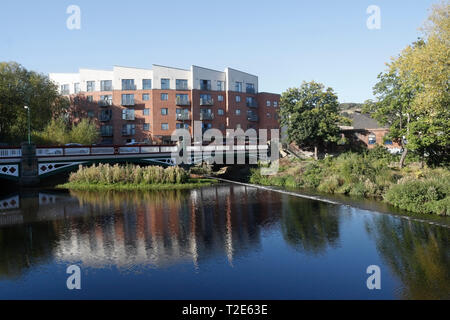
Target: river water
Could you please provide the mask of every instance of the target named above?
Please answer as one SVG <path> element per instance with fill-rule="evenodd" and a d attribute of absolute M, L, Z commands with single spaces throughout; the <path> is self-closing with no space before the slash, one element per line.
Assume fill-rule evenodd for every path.
<path fill-rule="evenodd" d="M 224 183 L 215 186 L 183 191 L 139 192 L 87 192 L 38 190 L 6 195 L 0 200 L 0 299 L 323 299 L 450 299 L 450 230 L 448 226 L 413 220 L 354 206 L 326 203 L 253 187 Z M 73 264 L 80 267 L 81 290 L 69 290 L 66 283 L 69 276 L 66 269 Z M 367 286 L 367 268 L 373 265 L 380 267 L 380 289 L 369 290 Z"/>

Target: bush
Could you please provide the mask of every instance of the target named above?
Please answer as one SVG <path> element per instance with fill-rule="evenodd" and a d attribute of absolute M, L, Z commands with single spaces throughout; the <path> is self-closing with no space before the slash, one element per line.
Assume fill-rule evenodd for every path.
<path fill-rule="evenodd" d="M 181 184 L 188 181 L 189 175 L 185 170 L 179 167 L 171 167 L 165 168 L 153 166 L 143 167 L 132 165 L 120 166 L 117 164 L 113 166 L 106 164 L 99 164 L 98 166 L 94 165 L 90 167 L 86 167 L 80 166 L 77 172 L 75 172 L 70 175 L 69 182 L 73 183 L 92 184 L 114 184 L 118 183 L 127 184 Z"/>
<path fill-rule="evenodd" d="M 387 191 L 384 199 L 391 204 L 399 208 L 418 213 L 433 213 L 441 215 L 449 215 L 450 211 L 450 183 L 448 179 L 429 178 L 425 180 L 402 180 Z"/>

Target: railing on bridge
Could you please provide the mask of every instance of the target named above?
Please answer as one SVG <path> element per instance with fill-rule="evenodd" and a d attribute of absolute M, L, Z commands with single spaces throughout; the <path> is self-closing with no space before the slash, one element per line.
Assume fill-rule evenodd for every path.
<path fill-rule="evenodd" d="M 134 145 L 132 146 L 127 145 L 123 146 L 100 146 L 58 147 L 36 147 L 36 156 L 40 158 L 52 157 L 95 156 L 102 156 L 151 154 L 156 154 L 160 153 L 165 154 L 175 152 L 182 146 L 170 145 Z M 228 152 L 226 151 L 268 150 L 268 145 L 257 145 L 247 144 L 245 145 L 199 145 L 187 146 L 185 150 L 192 152 L 217 151 Z M 20 158 L 22 153 L 20 148 L 2 148 L 0 151 L 0 159 L 13 158 Z"/>

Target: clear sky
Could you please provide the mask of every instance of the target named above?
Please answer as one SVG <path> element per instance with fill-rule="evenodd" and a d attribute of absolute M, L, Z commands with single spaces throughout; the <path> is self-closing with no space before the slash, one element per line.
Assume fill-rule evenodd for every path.
<path fill-rule="evenodd" d="M 11 0 L 0 3 L 0 61 L 16 61 L 30 69 L 45 73 L 54 72 L 77 72 L 79 68 L 110 69 L 115 65 L 149 68 L 154 64 L 185 68 L 195 65 L 221 70 L 227 66 L 258 75 L 260 80 L 260 90 L 280 93 L 289 87 L 298 86 L 304 81 L 316 80 L 335 89 L 341 102 L 361 102 L 372 97 L 372 88 L 379 73 L 385 69 L 385 63 L 420 35 L 418 29 L 426 19 L 429 7 L 438 0 L 272 0 L 180 1 L 176 0 L 138 1 L 70 0 L 36 1 Z M 365 12 L 369 5 L 378 5 L 381 10 L 381 30 L 369 30 L 365 24 L 369 15 Z M 81 7 L 81 30 L 69 30 L 66 26 L 66 21 L 70 15 L 66 13 L 67 7 L 72 4 Z"/>

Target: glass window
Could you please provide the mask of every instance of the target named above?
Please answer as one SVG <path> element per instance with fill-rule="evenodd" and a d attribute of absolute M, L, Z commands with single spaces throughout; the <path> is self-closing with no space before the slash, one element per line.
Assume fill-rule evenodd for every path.
<path fill-rule="evenodd" d="M 162 80 L 161 78 L 161 89 L 164 90 L 170 89 L 170 79 L 163 78 Z"/>
<path fill-rule="evenodd" d="M 161 123 L 161 129 L 164 130 L 169 130 L 169 124 L 167 123 Z"/>
<path fill-rule="evenodd" d="M 142 82 L 142 86 L 143 90 L 148 90 L 152 89 L 152 80 L 150 79 L 143 79 Z"/>
<path fill-rule="evenodd" d="M 240 115 L 241 114 L 241 110 L 240 109 L 236 109 L 235 112 L 236 115 Z"/>
<path fill-rule="evenodd" d="M 246 93 L 254 94 L 255 92 L 255 87 L 253 83 L 246 83 Z"/>
<path fill-rule="evenodd" d="M 87 112 L 87 114 L 89 118 L 93 118 L 94 116 L 94 112 L 90 110 Z"/>
<path fill-rule="evenodd" d="M 176 90 L 188 90 L 188 80 L 184 79 L 176 79 Z"/>
<path fill-rule="evenodd" d="M 161 101 L 167 101 L 168 99 L 168 94 L 166 93 L 161 93 Z"/>
<path fill-rule="evenodd" d="M 135 133 L 135 124 L 127 124 L 122 126 L 122 134 L 125 135 L 134 135 Z"/>
<path fill-rule="evenodd" d="M 224 115 L 224 110 L 222 109 L 218 109 L 218 115 Z"/>
<path fill-rule="evenodd" d="M 101 80 L 100 84 L 101 86 L 101 91 L 112 91 L 112 80 Z"/>
<path fill-rule="evenodd" d="M 135 120 L 135 110 L 133 109 L 123 109 L 122 112 L 122 119 L 125 120 Z"/>
<path fill-rule="evenodd" d="M 145 101 L 149 101 L 150 99 L 150 95 L 148 94 L 143 94 L 142 96 L 142 100 Z"/>
<path fill-rule="evenodd" d="M 217 81 L 217 90 L 220 91 L 225 91 L 225 82 L 223 81 Z"/>
<path fill-rule="evenodd" d="M 75 83 L 74 86 L 74 93 L 77 94 L 81 91 L 80 88 L 80 83 Z"/>
<path fill-rule="evenodd" d="M 87 81 L 87 92 L 94 92 L 95 90 L 95 81 Z"/>
<path fill-rule="evenodd" d="M 134 79 L 122 79 L 122 90 L 136 90 L 135 84 L 134 83 Z"/>
<path fill-rule="evenodd" d="M 236 102 L 241 102 L 241 96 L 236 96 Z"/>
<path fill-rule="evenodd" d="M 276 101 L 274 101 L 273 104 L 274 107 L 278 107 L 278 102 Z"/>
<path fill-rule="evenodd" d="M 266 106 L 269 107 L 271 106 L 271 101 L 267 100 L 266 102 Z"/>
<path fill-rule="evenodd" d="M 218 100 L 219 102 L 223 102 L 224 100 L 224 96 L 222 95 L 218 95 Z"/>
<path fill-rule="evenodd" d="M 122 94 L 122 105 L 126 106 L 129 105 L 134 105 L 134 94 Z"/>
<path fill-rule="evenodd" d="M 105 106 L 112 105 L 112 95 L 102 95 L 100 98 L 99 105 L 101 106 Z"/>
<path fill-rule="evenodd" d="M 388 140 L 390 139 L 386 140 L 385 140 L 384 144 L 387 145 L 393 145 L 393 144 L 392 140 Z"/>
<path fill-rule="evenodd" d="M 200 82 L 200 90 L 204 90 L 209 91 L 211 90 L 211 82 L 212 81 L 208 80 L 201 79 Z"/>
<path fill-rule="evenodd" d="M 143 126 L 143 130 L 145 131 L 149 131 L 150 129 L 150 124 L 148 123 L 144 123 Z"/>
<path fill-rule="evenodd" d="M 373 145 L 376 144 L 376 135 L 374 134 L 370 134 L 368 137 L 368 143 L 369 145 Z"/>
<path fill-rule="evenodd" d="M 161 115 L 168 115 L 168 108 L 161 108 Z"/>
<path fill-rule="evenodd" d="M 69 95 L 70 93 L 69 84 L 64 84 L 62 85 L 61 86 L 61 94 L 64 95 Z"/>
<path fill-rule="evenodd" d="M 149 108 L 145 108 L 143 111 L 143 115 L 145 116 L 149 116 L 150 114 L 150 109 Z"/>
<path fill-rule="evenodd" d="M 242 82 L 236 82 L 235 85 L 235 91 L 240 92 L 242 92 Z"/>
<path fill-rule="evenodd" d="M 87 97 L 87 102 L 92 103 L 93 101 L 93 96 L 87 96 L 86 99 Z"/>

